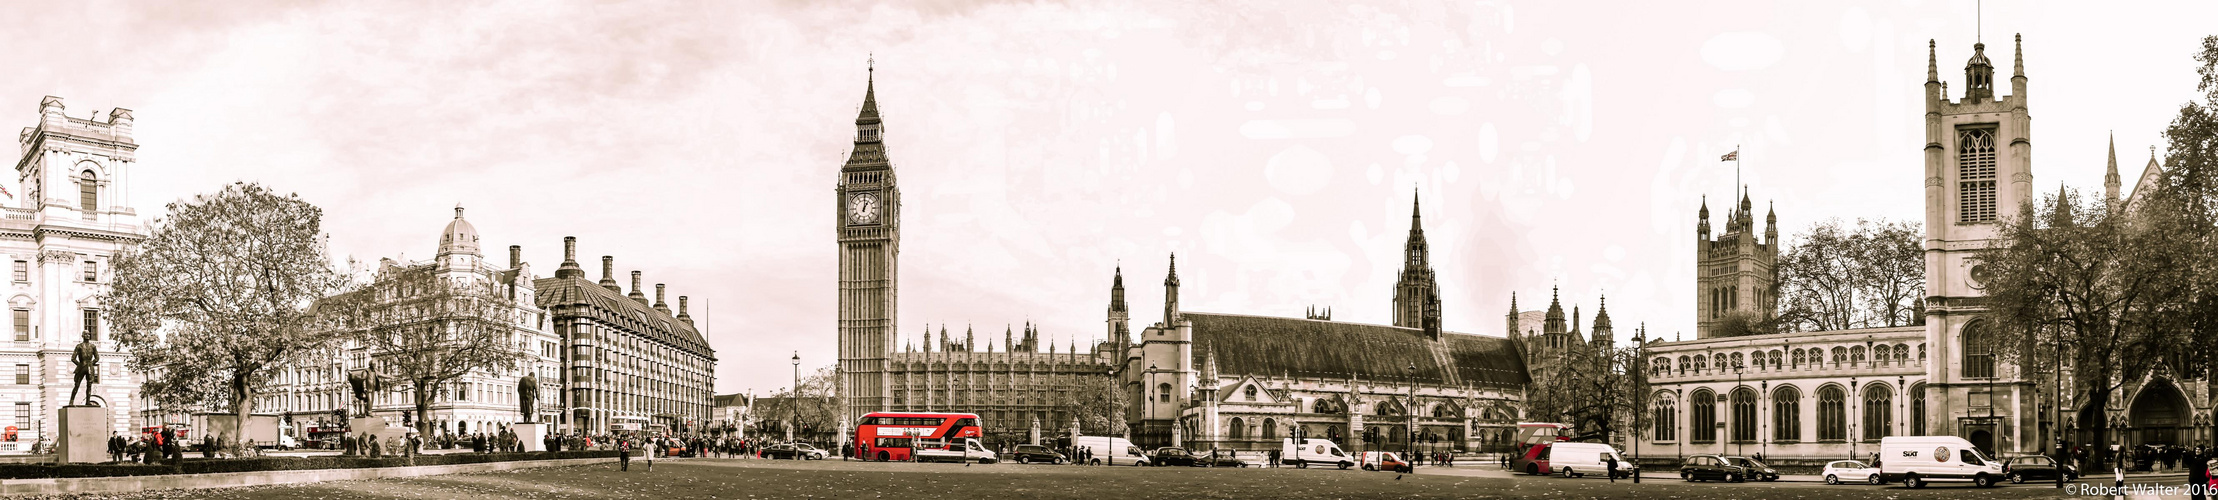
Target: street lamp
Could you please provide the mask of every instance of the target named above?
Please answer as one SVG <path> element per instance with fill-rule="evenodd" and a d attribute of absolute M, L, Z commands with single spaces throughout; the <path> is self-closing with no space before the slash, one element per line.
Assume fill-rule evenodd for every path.
<path fill-rule="evenodd" d="M 1416 411 L 1417 405 L 1416 395 L 1417 383 L 1414 373 L 1414 363 L 1410 362 L 1405 368 L 1405 375 L 1409 376 L 1410 386 L 1410 393 L 1409 404 L 1405 406 L 1405 415 L 1407 419 L 1407 456 L 1403 457 L 1405 463 L 1409 463 L 1413 471 L 1415 462 L 1417 430 L 1416 421 L 1417 415 Z"/>
<path fill-rule="evenodd" d="M 800 362 L 797 351 L 795 351 L 791 361 L 793 366 L 794 382 L 789 401 L 789 420 L 787 425 L 789 433 L 793 430 L 794 426 L 798 424 L 798 410 L 800 402 L 800 388 L 798 374 L 798 366 Z M 789 439 L 793 438 L 790 434 Z"/>

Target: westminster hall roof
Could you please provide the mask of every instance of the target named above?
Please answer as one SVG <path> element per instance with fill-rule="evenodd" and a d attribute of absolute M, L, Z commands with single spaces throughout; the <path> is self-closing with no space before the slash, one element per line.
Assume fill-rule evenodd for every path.
<path fill-rule="evenodd" d="M 1352 378 L 1368 381 L 1418 381 L 1431 385 L 1515 386 L 1531 381 L 1522 357 L 1507 338 L 1442 332 L 1438 341 L 1428 339 L 1422 329 L 1305 319 L 1188 312 L 1180 315 L 1193 324 L 1193 366 L 1203 366 L 1209 353 L 1215 352 L 1221 376 L 1234 377 L 1244 375 L 1339 379 Z M 1414 364 L 1414 374 L 1404 374 Z"/>

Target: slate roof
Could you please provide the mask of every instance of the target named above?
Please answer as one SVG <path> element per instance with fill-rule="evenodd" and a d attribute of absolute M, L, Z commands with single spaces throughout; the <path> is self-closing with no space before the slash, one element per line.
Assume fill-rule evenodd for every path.
<path fill-rule="evenodd" d="M 603 320 L 614 319 L 636 324 L 632 329 L 646 337 L 713 360 L 715 356 L 705 339 L 693 326 L 638 301 L 611 290 L 593 281 L 581 278 L 543 278 L 535 281 L 538 306 L 553 313 L 558 306 L 585 305 L 600 311 L 618 313 L 618 318 L 596 318 Z M 654 324 L 636 325 L 640 313 Z M 668 330 L 659 328 L 660 324 L 668 324 Z"/>
<path fill-rule="evenodd" d="M 1287 376 L 1336 379 L 1351 377 L 1366 381 L 1407 381 L 1413 379 L 1404 370 L 1414 364 L 1414 379 L 1429 385 L 1518 386 L 1531 380 L 1522 358 L 1507 338 L 1444 332 L 1438 342 L 1427 338 L 1422 330 L 1390 326 L 1302 319 L 1188 312 L 1181 315 L 1193 324 L 1193 364 L 1202 367 L 1210 351 L 1216 354 L 1221 377 L 1234 378 L 1247 374 L 1262 377 Z"/>

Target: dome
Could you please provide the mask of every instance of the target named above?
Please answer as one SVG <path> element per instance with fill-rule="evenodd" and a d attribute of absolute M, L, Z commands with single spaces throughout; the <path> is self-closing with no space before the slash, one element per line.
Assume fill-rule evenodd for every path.
<path fill-rule="evenodd" d="M 437 256 L 446 256 L 452 254 L 460 254 L 476 256 L 481 256 L 479 242 L 479 235 L 473 226 L 463 218 L 463 208 L 458 205 L 455 210 L 455 219 L 443 230 Z"/>

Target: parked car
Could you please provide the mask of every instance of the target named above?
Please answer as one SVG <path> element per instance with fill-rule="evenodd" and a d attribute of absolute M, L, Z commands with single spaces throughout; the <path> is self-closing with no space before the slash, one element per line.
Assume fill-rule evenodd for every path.
<path fill-rule="evenodd" d="M 2079 474 L 2075 467 L 2067 464 L 2059 466 L 2051 457 L 2036 455 L 2009 458 L 2004 465 L 2002 473 L 2013 483 L 2022 483 L 2028 480 L 2056 480 L 2060 473 L 2065 481 L 2076 480 Z"/>
<path fill-rule="evenodd" d="M 1686 458 L 1682 465 L 1680 474 L 1683 480 L 1693 481 L 1712 480 L 1723 480 L 1733 482 L 1740 482 L 1746 480 L 1748 472 L 1745 468 L 1733 464 L 1724 457 L 1717 455 L 1697 455 Z"/>
<path fill-rule="evenodd" d="M 1212 467 L 1233 467 L 1238 468 L 1251 466 L 1250 462 L 1239 457 L 1237 452 L 1227 450 L 1219 453 L 1213 456 L 1206 453 L 1200 455 L 1204 465 Z"/>
<path fill-rule="evenodd" d="M 1149 457 L 1152 466 L 1194 466 L 1203 465 L 1201 458 L 1182 448 L 1174 447 L 1157 448 Z"/>
<path fill-rule="evenodd" d="M 1361 468 L 1367 471 L 1386 471 L 1408 473 L 1413 471 L 1410 463 L 1400 458 L 1395 452 L 1368 451 L 1357 454 L 1357 458 Z"/>
<path fill-rule="evenodd" d="M 1544 451 L 1548 465 L 1567 477 L 1583 477 L 1589 474 L 1609 474 L 1609 459 L 1615 457 L 1618 464 L 1614 474 L 1619 478 L 1630 478 L 1637 468 L 1635 464 L 1627 460 L 1612 446 L 1600 443 L 1566 442 L 1557 442 Z"/>
<path fill-rule="evenodd" d="M 1011 449 L 1009 459 L 1020 464 L 1040 463 L 1063 464 L 1067 462 L 1067 458 L 1063 454 L 1040 445 L 1028 444 L 1020 444 Z"/>
<path fill-rule="evenodd" d="M 2002 463 L 1987 457 L 1967 440 L 1956 436 L 1890 436 L 1881 438 L 1880 480 L 1884 483 L 1900 481 L 1913 488 L 1921 488 L 1934 481 L 1969 481 L 1977 487 L 1991 486 L 2003 477 Z"/>
<path fill-rule="evenodd" d="M 1747 479 L 1759 481 L 1775 481 L 1779 479 L 1780 474 L 1774 469 L 1750 457 L 1734 456 L 1729 456 L 1725 459 L 1733 465 L 1740 466 L 1746 471 Z"/>
<path fill-rule="evenodd" d="M 1848 482 L 1861 482 L 1875 485 L 1880 484 L 1878 477 L 1878 469 L 1867 465 L 1859 461 L 1849 460 L 1840 460 L 1827 463 L 1821 473 L 1827 484 L 1842 484 Z"/>
<path fill-rule="evenodd" d="M 828 453 L 805 443 L 787 443 L 774 445 L 763 450 L 763 457 L 770 459 L 822 460 L 828 457 Z"/>

